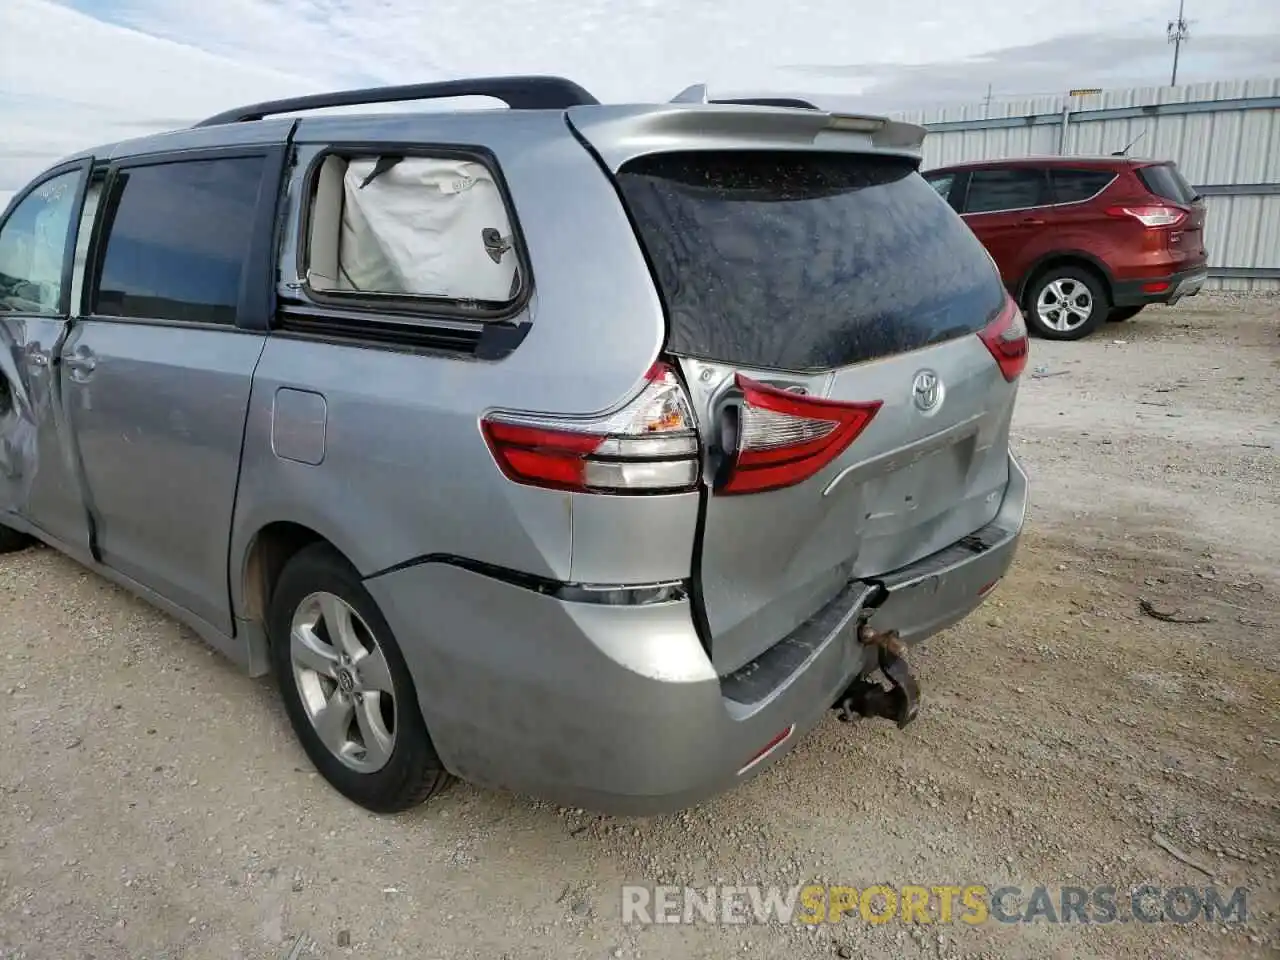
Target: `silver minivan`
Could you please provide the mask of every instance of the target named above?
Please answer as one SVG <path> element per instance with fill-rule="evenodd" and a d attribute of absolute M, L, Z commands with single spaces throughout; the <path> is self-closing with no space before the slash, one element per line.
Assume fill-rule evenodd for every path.
<path fill-rule="evenodd" d="M 398 811 L 427 799 L 453 777 L 603 811 L 641 814 L 681 808 L 733 786 L 777 760 L 830 710 L 909 722 L 921 695 L 905 659 L 911 645 L 967 616 L 999 582 L 1013 559 L 1026 508 L 1027 480 L 1009 451 L 1009 423 L 1028 350 L 1024 324 L 981 244 L 918 172 L 923 129 L 784 101 L 604 105 L 562 78 L 520 76 L 338 93 L 249 106 L 173 132 L 86 151 L 53 166 L 11 200 L 0 230 L 0 549 L 38 538 L 169 612 L 255 676 L 274 671 L 300 744 L 334 788 L 371 811 Z M 508 109 L 316 115 L 314 109 L 465 96 L 498 98 Z"/>

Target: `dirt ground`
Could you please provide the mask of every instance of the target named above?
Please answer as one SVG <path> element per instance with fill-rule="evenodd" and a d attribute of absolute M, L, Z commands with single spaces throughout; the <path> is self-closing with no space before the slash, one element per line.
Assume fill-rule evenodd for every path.
<path fill-rule="evenodd" d="M 1276 956 L 1280 889 L 1280 300 L 1204 295 L 1176 308 L 1154 308 L 1074 345 L 1035 341 L 1015 423 L 1016 448 L 1033 481 L 1029 526 L 1013 573 L 981 611 L 912 655 L 926 698 L 919 720 L 903 732 L 881 722 L 845 726 L 831 717 L 787 758 L 744 787 L 681 816 L 619 821 L 457 784 L 425 808 L 392 819 L 354 809 L 311 772 L 268 682 L 245 679 L 171 620 L 45 548 L 0 559 L 0 958 L 283 958 L 287 957 L 540 958 L 846 957 L 1185 958 Z M 797 883 L 814 880 L 836 884 L 1019 885 L 1247 887 L 1248 923 L 868 924 L 858 917 L 811 929 L 798 924 L 639 926 L 620 922 L 622 884 Z M 1209 622 L 1169 623 L 1141 612 L 1143 598 L 1157 611 Z"/>

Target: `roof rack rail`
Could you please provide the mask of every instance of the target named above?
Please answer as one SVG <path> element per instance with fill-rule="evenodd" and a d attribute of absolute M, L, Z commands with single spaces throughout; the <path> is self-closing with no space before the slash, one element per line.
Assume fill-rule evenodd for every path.
<path fill-rule="evenodd" d="M 821 110 L 818 106 L 806 100 L 794 97 L 749 97 L 727 98 L 710 98 L 706 84 L 695 84 L 681 91 L 669 102 L 674 103 L 696 103 L 763 106 L 798 109 Z"/>
<path fill-rule="evenodd" d="M 195 128 L 260 120 L 270 115 L 296 111 L 334 107 L 474 96 L 485 96 L 504 101 L 510 109 L 566 109 L 573 106 L 599 104 L 598 100 L 582 87 L 568 79 L 552 76 L 508 76 L 452 80 L 439 82 L 338 91 L 258 103 L 225 111 L 196 123 Z"/>
<path fill-rule="evenodd" d="M 709 101 L 710 103 L 731 105 L 751 105 L 813 110 L 821 110 L 818 106 L 808 101 L 797 98 L 787 97 L 763 97 L 755 98 L 747 97 L 745 98 L 734 98 L 714 99 Z"/>

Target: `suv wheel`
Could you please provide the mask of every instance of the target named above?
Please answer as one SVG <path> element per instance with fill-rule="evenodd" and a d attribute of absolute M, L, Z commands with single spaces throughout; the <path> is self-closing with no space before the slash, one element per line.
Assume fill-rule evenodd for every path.
<path fill-rule="evenodd" d="M 273 663 L 290 722 L 313 764 L 335 789 L 360 806 L 378 813 L 398 812 L 420 804 L 444 787 L 449 779 L 430 740 L 403 657 L 383 616 L 349 564 L 326 544 L 302 549 L 284 568 L 271 601 L 270 624 Z"/>
<path fill-rule="evenodd" d="M 1055 340 L 1077 340 L 1089 336 L 1106 318 L 1109 312 L 1108 298 L 1104 287 L 1093 274 L 1081 268 L 1065 266 L 1051 269 L 1040 275 L 1028 288 L 1024 313 L 1031 327 L 1043 338 Z"/>

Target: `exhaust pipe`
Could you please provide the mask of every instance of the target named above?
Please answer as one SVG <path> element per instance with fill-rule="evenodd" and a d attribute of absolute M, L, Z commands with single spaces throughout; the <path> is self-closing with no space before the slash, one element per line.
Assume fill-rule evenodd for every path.
<path fill-rule="evenodd" d="M 901 730 L 915 718 L 919 708 L 920 694 L 918 682 L 911 673 L 905 658 L 905 647 L 895 630 L 878 631 L 863 623 L 859 629 L 858 638 L 863 645 L 876 647 L 879 669 L 890 685 L 888 689 L 865 675 L 855 679 L 838 698 L 834 707 L 841 722 L 853 722 L 861 717 L 892 719 Z"/>

